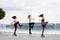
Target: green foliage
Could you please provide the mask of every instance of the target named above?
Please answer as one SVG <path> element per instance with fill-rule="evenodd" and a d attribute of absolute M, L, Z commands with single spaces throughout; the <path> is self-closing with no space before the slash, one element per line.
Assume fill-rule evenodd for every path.
<path fill-rule="evenodd" d="M 1 7 L 0 9 L 0 20 L 4 18 L 5 16 L 5 12 Z"/>

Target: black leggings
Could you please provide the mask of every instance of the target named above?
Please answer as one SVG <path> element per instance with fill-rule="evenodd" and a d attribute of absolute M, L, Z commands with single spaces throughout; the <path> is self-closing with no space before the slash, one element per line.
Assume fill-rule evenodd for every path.
<path fill-rule="evenodd" d="M 31 33 L 31 27 L 33 30 L 34 22 L 30 23 L 29 24 L 29 33 Z"/>
<path fill-rule="evenodd" d="M 44 22 L 46 23 L 42 23 L 42 36 L 43 34 L 45 29 L 48 22 Z"/>
<path fill-rule="evenodd" d="M 44 32 L 44 31 L 46 27 L 45 25 L 42 25 L 42 36 Z"/>
<path fill-rule="evenodd" d="M 18 22 L 14 24 L 15 30 L 16 32 L 17 28 L 17 24 L 20 26 L 19 22 Z"/>

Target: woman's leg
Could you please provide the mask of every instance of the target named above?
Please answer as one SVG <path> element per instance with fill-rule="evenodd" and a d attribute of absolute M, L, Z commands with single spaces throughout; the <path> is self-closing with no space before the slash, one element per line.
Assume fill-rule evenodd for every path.
<path fill-rule="evenodd" d="M 29 34 L 33 34 L 31 32 L 31 23 L 29 23 Z"/>
<path fill-rule="evenodd" d="M 42 25 L 42 35 L 44 38 L 44 33 L 45 27 L 46 26 Z"/>
<path fill-rule="evenodd" d="M 48 22 L 44 22 L 46 23 L 42 24 L 42 36 L 44 36 L 44 31 Z"/>
<path fill-rule="evenodd" d="M 22 24 L 21 26 L 19 22 L 16 23 L 18 24 L 21 29 L 22 26 Z"/>
<path fill-rule="evenodd" d="M 44 26 L 42 29 L 42 37 L 44 34 Z"/>
<path fill-rule="evenodd" d="M 31 27 L 33 30 L 34 24 L 33 22 L 31 26 L 33 27 Z"/>
<path fill-rule="evenodd" d="M 17 24 L 14 24 L 15 27 L 14 32 L 15 37 L 16 36 Z"/>

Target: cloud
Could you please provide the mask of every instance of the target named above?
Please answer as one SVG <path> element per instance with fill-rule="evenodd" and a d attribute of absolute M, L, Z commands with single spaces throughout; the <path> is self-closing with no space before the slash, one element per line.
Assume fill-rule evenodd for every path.
<path fill-rule="evenodd" d="M 55 9 L 60 9 L 60 0 L 49 0 L 47 3 L 47 5 L 48 9 L 52 9 L 57 8 Z"/>
<path fill-rule="evenodd" d="M 3 8 L 8 11 L 9 10 L 10 11 L 14 10 L 19 11 L 17 10 L 23 11 L 24 9 L 20 6 L 19 8 L 19 4 L 13 3 L 15 2 L 11 0 L 9 1 L 7 0 L 3 1 L 4 0 L 0 1 L 0 7 Z M 17 3 L 18 3 L 18 2 L 17 1 Z"/>
<path fill-rule="evenodd" d="M 4 8 L 7 11 L 7 17 L 10 17 L 10 16 L 17 15 L 18 16 L 21 17 L 21 20 L 23 18 L 23 21 L 20 22 L 23 22 L 24 21 L 24 22 L 26 22 L 26 20 L 28 21 L 25 16 L 29 14 L 31 14 L 33 16 L 34 15 L 34 18 L 36 16 L 37 17 L 38 14 L 43 13 L 46 17 L 45 17 L 49 22 L 55 22 L 56 21 L 56 22 L 60 22 L 60 19 L 58 17 L 60 17 L 60 0 L 0 0 L 0 7 Z M 6 18 L 4 21 L 10 18 Z M 25 20 L 24 20 L 23 16 L 25 17 Z M 36 18 L 37 21 L 39 21 L 37 20 L 38 18 Z M 22 14 L 23 13 L 23 14 Z M 22 17 L 21 16 L 22 16 Z M 54 16 L 54 17 L 53 17 Z M 56 19 L 55 19 L 56 18 Z"/>
<path fill-rule="evenodd" d="M 4 0 L 0 1 L 1 8 L 2 7 L 7 10 L 18 10 L 22 11 L 20 10 L 25 11 L 31 11 L 29 12 L 33 11 L 35 12 L 37 10 L 41 11 L 39 10 L 44 10 L 44 7 L 46 10 L 46 0 L 45 1 L 43 0 Z"/>
<path fill-rule="evenodd" d="M 59 7 L 60 9 L 60 1 L 58 0 L 0 0 L 0 4 L 1 6 L 0 7 L 2 7 L 7 10 L 18 10 L 22 11 L 20 10 L 25 11 L 31 11 L 29 12 L 33 11 L 36 12 L 37 11 L 41 11 L 49 9 L 54 7 L 57 8 Z"/>

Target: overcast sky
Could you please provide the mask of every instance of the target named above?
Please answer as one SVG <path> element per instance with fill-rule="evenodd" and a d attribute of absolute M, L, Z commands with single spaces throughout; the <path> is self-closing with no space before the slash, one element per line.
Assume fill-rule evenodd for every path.
<path fill-rule="evenodd" d="M 6 17 L 4 19 L 0 20 L 0 23 L 7 24 L 11 23 L 12 22 L 12 18 L 11 17 L 15 15 L 17 16 L 18 20 L 22 23 L 28 22 L 27 16 L 30 14 L 30 16 L 31 14 L 33 19 L 34 17 L 34 22 L 40 22 L 40 17 L 39 19 L 38 15 L 43 13 L 45 16 L 46 21 L 48 21 L 50 23 L 60 23 L 60 17 L 59 19 L 60 15 L 60 0 L 0 0 L 0 7 L 4 9 L 6 12 Z"/>

